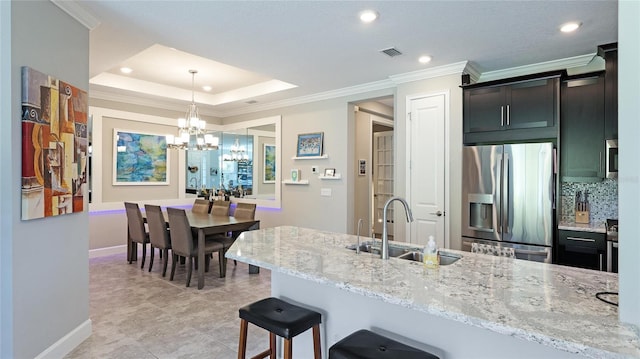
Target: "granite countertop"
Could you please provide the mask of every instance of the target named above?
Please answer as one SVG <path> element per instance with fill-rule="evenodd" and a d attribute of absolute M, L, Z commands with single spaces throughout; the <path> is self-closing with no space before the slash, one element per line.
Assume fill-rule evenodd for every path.
<path fill-rule="evenodd" d="M 563 230 L 568 230 L 588 232 L 601 233 L 606 233 L 606 228 L 605 223 L 589 223 L 587 224 L 571 222 L 560 222 L 558 225 L 558 229 Z"/>
<path fill-rule="evenodd" d="M 242 233 L 227 253 L 227 257 L 271 270 L 323 284 L 445 318 L 593 358 L 640 357 L 639 334 L 632 328 L 618 322 L 618 308 L 596 299 L 595 294 L 601 291 L 618 292 L 618 274 L 450 250 L 446 251 L 462 254 L 463 258 L 452 264 L 434 269 L 427 269 L 420 263 L 394 258 L 383 260 L 369 253 L 356 254 L 345 247 L 356 242 L 356 236 L 285 226 Z"/>

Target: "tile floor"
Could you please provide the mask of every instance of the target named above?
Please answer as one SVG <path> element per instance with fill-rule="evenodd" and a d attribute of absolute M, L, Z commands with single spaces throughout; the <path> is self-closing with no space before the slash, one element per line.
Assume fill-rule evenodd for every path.
<path fill-rule="evenodd" d="M 243 305 L 268 296 L 270 292 L 270 272 L 263 269 L 256 275 L 248 275 L 248 265 L 239 262 L 234 268 L 233 261 L 229 260 L 226 278 L 219 278 L 217 255 L 211 262 L 211 270 L 205 276 L 205 288 L 197 290 L 197 278 L 194 270 L 190 288 L 185 287 L 186 279 L 186 270 L 183 265 L 178 265 L 173 283 L 168 280 L 171 267 L 170 262 L 166 278 L 162 277 L 157 254 L 152 273 L 148 273 L 148 257 L 144 272 L 140 267 L 140 262 L 127 264 L 124 253 L 105 257 L 90 259 L 90 318 L 92 322 L 92 335 L 64 358 L 70 359 L 85 358 L 208 358 L 225 359 L 237 358 L 237 349 L 239 330 L 238 308 Z M 265 330 L 249 325 L 247 357 L 253 356 L 268 347 L 268 335 Z"/>

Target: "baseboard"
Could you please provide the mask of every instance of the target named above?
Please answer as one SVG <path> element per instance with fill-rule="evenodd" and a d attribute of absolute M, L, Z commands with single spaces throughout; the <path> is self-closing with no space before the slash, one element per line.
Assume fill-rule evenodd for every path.
<path fill-rule="evenodd" d="M 92 330 L 92 323 L 90 319 L 87 320 L 67 334 L 34 358 L 37 359 L 56 359 L 64 357 L 85 340 L 91 336 Z"/>
<path fill-rule="evenodd" d="M 127 251 L 127 245 L 125 244 L 126 245 L 122 245 L 114 246 L 110 247 L 100 248 L 89 250 L 89 258 L 96 258 L 110 255 L 117 254 L 126 253 Z"/>

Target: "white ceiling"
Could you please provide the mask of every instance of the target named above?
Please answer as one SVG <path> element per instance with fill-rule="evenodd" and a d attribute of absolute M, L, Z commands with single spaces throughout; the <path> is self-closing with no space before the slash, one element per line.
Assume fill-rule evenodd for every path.
<path fill-rule="evenodd" d="M 185 108 L 191 97 L 191 76 L 188 69 L 196 69 L 196 101 L 202 112 L 219 116 L 248 112 L 293 99 L 301 99 L 322 93 L 388 80 L 391 76 L 415 72 L 467 61 L 482 73 L 595 53 L 597 45 L 617 41 L 617 1 L 276 1 L 115 1 L 101 0 L 68 2 L 52 0 L 62 8 L 86 11 L 85 17 L 100 22 L 90 32 L 90 95 L 95 98 L 148 101 L 166 108 Z M 357 15 L 364 9 L 373 9 L 381 15 L 373 24 L 362 24 Z M 559 26 L 569 20 L 583 23 L 577 32 L 570 34 L 559 33 Z M 397 48 L 403 55 L 391 58 L 379 51 L 391 47 Z M 424 54 L 432 55 L 433 61 L 425 66 L 416 59 Z M 118 71 L 122 65 L 135 69 L 131 75 L 123 75 Z M 208 84 L 214 89 L 207 93 L 200 88 Z"/>

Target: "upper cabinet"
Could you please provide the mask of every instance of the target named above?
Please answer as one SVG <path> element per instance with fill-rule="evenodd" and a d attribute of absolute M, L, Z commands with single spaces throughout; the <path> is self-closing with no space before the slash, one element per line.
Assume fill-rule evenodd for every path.
<path fill-rule="evenodd" d="M 618 106 L 617 102 L 618 80 L 617 57 L 617 43 L 611 43 L 613 44 L 602 45 L 598 47 L 598 55 L 605 59 L 605 105 L 605 139 L 618 139 Z"/>
<path fill-rule="evenodd" d="M 605 75 L 600 73 L 570 77 L 562 81 L 561 92 L 560 164 L 561 180 L 567 182 L 595 182 L 600 181 L 604 178 L 605 120 Z"/>
<path fill-rule="evenodd" d="M 556 72 L 464 86 L 464 142 L 468 144 L 492 142 L 504 142 L 556 138 L 558 130 L 557 126 L 559 113 L 559 79 L 562 72 Z"/>

